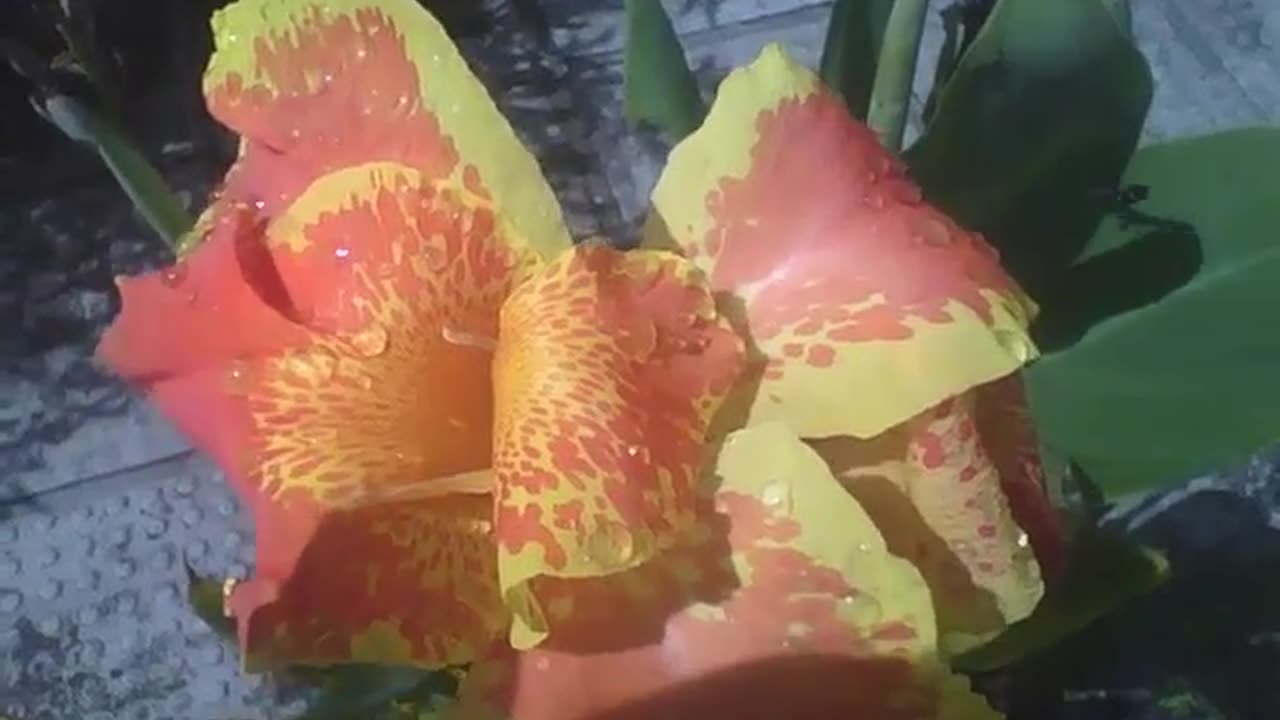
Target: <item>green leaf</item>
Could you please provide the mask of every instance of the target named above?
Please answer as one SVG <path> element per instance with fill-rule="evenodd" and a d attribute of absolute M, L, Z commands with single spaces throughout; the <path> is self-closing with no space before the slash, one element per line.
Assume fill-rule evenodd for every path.
<path fill-rule="evenodd" d="M 926 131 L 904 156 L 928 198 L 968 228 L 982 232 L 1000 251 L 1007 267 L 1029 292 L 1043 303 L 1110 207 L 1098 193 L 1114 187 L 1135 147 L 1152 97 L 1152 76 L 1145 60 L 1099 0 L 999 0 L 938 99 L 936 111 Z"/>
<path fill-rule="evenodd" d="M 320 691 L 305 713 L 295 720 L 361 720 L 390 710 L 394 703 L 410 703 L 417 710 L 428 711 L 435 705 L 439 696 L 451 697 L 456 694 L 456 683 L 450 673 L 444 670 L 434 671 L 411 667 L 353 664 L 324 669 L 318 683 Z"/>
<path fill-rule="evenodd" d="M 1185 481 L 1194 475 L 1223 468 L 1280 439 L 1280 337 L 1274 313 L 1280 306 L 1280 191 L 1275 172 L 1280 166 L 1280 129 L 1247 129 L 1153 145 L 1138 152 L 1124 177 L 1125 182 L 1150 186 L 1150 198 L 1134 210 L 1106 222 L 1089 242 L 1083 265 L 1102 264 L 1143 243 L 1165 247 L 1165 262 L 1183 252 L 1180 245 L 1195 244 L 1204 261 L 1191 281 L 1159 300 L 1118 315 L 1077 322 L 1082 339 L 1063 350 L 1051 352 L 1025 370 L 1031 407 L 1043 442 L 1074 459 L 1109 496 Z M 1075 288 L 1081 297 L 1112 294 L 1123 288 L 1124 272 L 1114 272 L 1112 280 L 1094 272 L 1095 282 Z M 1130 264 L 1128 278 L 1162 272 L 1161 264 Z"/>
<path fill-rule="evenodd" d="M 879 56 L 882 48 L 884 31 L 894 0 L 836 0 L 832 9 L 820 64 L 820 75 L 824 83 L 843 98 L 851 113 L 862 120 L 866 117 Z"/>
<path fill-rule="evenodd" d="M 1129 37 L 1133 37 L 1133 22 L 1131 5 L 1130 0 L 1102 0 L 1104 5 L 1109 12 L 1111 12 L 1122 32 Z"/>
<path fill-rule="evenodd" d="M 88 144 L 96 150 L 121 187 L 154 230 L 176 249 L 180 249 L 183 237 L 193 227 L 193 220 L 158 171 L 151 165 L 123 131 L 87 104 L 67 95 L 56 94 L 37 105 L 37 109 L 52 123 L 71 139 Z"/>
<path fill-rule="evenodd" d="M 955 73 L 961 58 L 971 45 L 989 16 L 994 3 L 978 2 L 957 2 L 942 9 L 940 15 L 942 19 L 944 36 L 936 63 L 931 87 L 922 112 L 923 118 L 927 124 L 934 116 L 938 100 L 950 79 Z"/>
<path fill-rule="evenodd" d="M 984 672 L 1003 667 L 1050 648 L 1062 640 L 1083 629 L 1095 620 L 1119 609 L 1133 599 L 1152 590 L 1168 578 L 1169 565 L 1164 556 L 1153 550 L 1136 544 L 1114 531 L 1090 525 L 1075 535 L 1064 574 L 1048 590 L 1044 598 L 1030 616 L 1012 626 L 987 644 L 953 658 L 953 667 L 964 672 Z"/>
<path fill-rule="evenodd" d="M 624 58 L 624 78 L 625 112 L 631 121 L 651 123 L 678 142 L 700 126 L 706 114 L 706 108 L 699 91 L 696 79 L 688 64 L 682 45 L 669 17 L 659 0 L 626 0 L 626 40 Z"/>
<path fill-rule="evenodd" d="M 198 617 L 224 639 L 235 640 L 236 632 L 234 621 L 224 611 L 224 590 L 221 582 L 208 578 L 199 577 L 190 566 L 184 564 L 188 582 L 187 598 L 189 604 Z"/>

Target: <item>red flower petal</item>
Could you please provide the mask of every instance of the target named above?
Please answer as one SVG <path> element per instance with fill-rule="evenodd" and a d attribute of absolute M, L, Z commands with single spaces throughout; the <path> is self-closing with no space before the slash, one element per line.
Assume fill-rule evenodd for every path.
<path fill-rule="evenodd" d="M 621 252 L 601 246 L 580 246 L 516 290 L 504 308 L 495 371 L 496 420 L 494 469 L 500 489 L 496 512 L 502 585 L 517 612 L 516 643 L 532 644 L 546 631 L 545 619 L 525 584 L 538 576 L 574 578 L 618 573 L 643 563 L 669 544 L 693 519 L 694 487 L 710 420 L 742 367 L 739 338 L 720 320 L 702 276 L 678 256 L 656 252 Z"/>

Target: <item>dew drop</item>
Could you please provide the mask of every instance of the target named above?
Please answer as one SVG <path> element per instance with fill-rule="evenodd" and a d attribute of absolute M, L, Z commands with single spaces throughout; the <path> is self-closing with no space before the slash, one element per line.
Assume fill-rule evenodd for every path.
<path fill-rule="evenodd" d="M 239 393 L 245 392 L 248 388 L 250 377 L 249 367 L 245 364 L 237 361 L 233 363 L 227 372 L 227 385 L 232 392 Z"/>
<path fill-rule="evenodd" d="M 923 217 L 918 221 L 913 238 L 920 244 L 932 248 L 945 248 L 952 244 L 951 234 L 946 226 L 935 218 Z"/>
<path fill-rule="evenodd" d="M 586 541 L 586 550 L 591 559 L 603 567 L 614 568 L 625 566 L 631 561 L 635 554 L 635 538 L 631 531 L 620 523 L 607 522 L 591 532 Z"/>
<path fill-rule="evenodd" d="M 883 195 L 879 190 L 871 189 L 864 195 L 863 199 L 867 206 L 876 210 L 883 209 L 885 205 L 885 200 Z"/>
<path fill-rule="evenodd" d="M 368 51 L 364 48 L 358 48 L 355 54 L 357 58 L 362 60 L 367 57 Z"/>
<path fill-rule="evenodd" d="M 346 259 L 350 256 L 351 252 L 350 248 L 344 246 L 340 246 L 334 250 L 334 256 L 339 259 Z"/>
<path fill-rule="evenodd" d="M 761 499 L 765 506 L 775 511 L 788 509 L 785 506 L 789 504 L 790 496 L 789 489 L 783 481 L 774 481 L 765 486 L 761 495 Z"/>
<path fill-rule="evenodd" d="M 1025 533 L 1021 533 L 1017 540 L 1017 545 L 1022 548 L 1028 547 L 1029 543 L 1029 536 Z"/>
<path fill-rule="evenodd" d="M 1035 349 L 1033 344 L 1023 333 L 1005 329 L 996 329 L 994 332 L 997 343 L 1013 356 L 1020 363 L 1028 363 L 1035 355 Z"/>
<path fill-rule="evenodd" d="M 389 334 L 385 326 L 380 323 L 375 322 L 370 324 L 363 329 L 347 338 L 347 342 L 354 353 L 360 357 L 371 358 L 385 353 L 389 345 Z"/>
<path fill-rule="evenodd" d="M 649 460 L 649 452 L 646 447 L 639 445 L 631 445 L 626 448 L 627 456 L 641 463 L 647 463 Z"/>
<path fill-rule="evenodd" d="M 880 621 L 883 615 L 883 608 L 879 601 L 872 595 L 854 590 L 841 596 L 841 601 L 847 610 L 854 615 L 854 622 L 860 625 L 873 624 Z"/>
<path fill-rule="evenodd" d="M 182 284 L 187 279 L 187 268 L 185 262 L 179 262 L 164 270 L 161 275 L 161 280 L 164 285 L 170 288 L 174 288 Z"/>

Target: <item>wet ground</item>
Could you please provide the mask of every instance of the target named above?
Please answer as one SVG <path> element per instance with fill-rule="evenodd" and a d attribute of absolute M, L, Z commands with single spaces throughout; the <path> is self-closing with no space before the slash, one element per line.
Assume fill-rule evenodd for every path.
<path fill-rule="evenodd" d="M 276 718 L 302 707 L 289 692 L 239 673 L 235 657 L 186 609 L 183 559 L 203 574 L 242 577 L 251 570 L 253 533 L 211 466 L 124 388 L 97 370 L 88 359 L 96 337 L 117 309 L 110 278 L 165 262 L 165 252 L 111 182 L 77 147 L 57 154 L 75 179 L 60 179 L 46 167 L 2 166 L 0 213 L 0 664 L 0 715 L 18 719 Z M 577 236 L 601 234 L 627 242 L 661 165 L 662 146 L 648 134 L 631 132 L 620 118 L 621 2 L 540 1 L 545 26 L 490 0 L 496 16 L 486 37 L 464 40 L 465 50 L 551 177 Z M 1280 120 L 1280 5 L 1258 0 L 1135 0 L 1137 34 L 1156 71 L 1159 88 L 1147 135 L 1151 139 Z M 1261 461 L 1116 512 L 1117 516 L 1203 571 L 1153 601 L 1145 616 L 1173 611 L 1173 622 L 1195 622 L 1196 614 L 1264 622 L 1229 603 L 1259 597 L 1251 581 L 1280 566 L 1274 538 L 1280 481 L 1274 465 Z M 767 40 L 782 40 L 801 59 L 815 64 L 830 3 L 805 0 L 667 1 L 708 90 L 729 67 L 748 61 Z M 1236 628 L 1240 645 L 1163 647 L 1144 635 L 1155 657 L 1083 664 L 1068 679 L 1068 717 L 1097 718 L 1134 693 L 1134 711 L 1114 717 L 1175 717 L 1151 701 L 1149 688 L 1196 674 L 1180 665 L 1154 677 L 1132 668 L 1164 667 L 1180 651 L 1210 666 L 1247 652 L 1250 671 L 1280 678 L 1268 628 Z M 168 179 L 199 207 L 222 168 L 201 136 L 143 136 Z M 1224 689 L 1227 695 L 1250 692 L 1230 717 L 1280 718 L 1275 687 Z M 48 190 L 33 193 L 23 173 L 47 180 Z M 925 48 L 939 43 L 935 16 Z"/>

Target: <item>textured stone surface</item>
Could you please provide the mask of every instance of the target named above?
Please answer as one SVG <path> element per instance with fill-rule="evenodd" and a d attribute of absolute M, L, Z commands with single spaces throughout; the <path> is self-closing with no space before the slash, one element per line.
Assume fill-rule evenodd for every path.
<path fill-rule="evenodd" d="M 24 205 L 0 203 L 0 439 L 0 716 L 47 719 L 284 717 L 299 707 L 297 697 L 237 671 L 236 659 L 188 611 L 182 598 L 184 557 L 201 573 L 235 577 L 251 571 L 252 532 L 216 472 L 161 420 L 93 366 L 88 356 L 98 333 L 117 308 L 111 276 L 155 266 L 167 257 L 115 188 L 103 183 Z M 631 240 L 666 152 L 658 138 L 629 129 L 620 117 L 621 1 L 541 0 L 549 28 L 526 24 L 501 1 L 489 1 L 498 15 L 491 35 L 464 43 L 464 48 L 552 179 L 575 235 Z M 1280 119 L 1280 14 L 1274 2 L 1239 0 L 1135 0 L 1138 34 L 1160 84 L 1146 137 L 1154 139 Z M 781 40 L 804 62 L 817 62 L 829 3 L 810 0 L 678 0 L 668 2 L 708 95 L 728 68 L 751 59 L 766 41 Z M 1204 538 L 1204 528 L 1169 529 L 1168 518 L 1224 491 L 1265 518 L 1278 506 L 1280 483 L 1273 466 L 1260 462 L 1249 472 L 1233 473 L 1118 509 L 1112 520 L 1135 530 L 1160 526 L 1164 544 L 1238 552 L 1237 546 Z M 1075 717 L 1097 717 L 1096 692 L 1125 691 L 1114 678 L 1085 673 L 1070 678 Z M 196 206 L 217 178 L 214 171 L 176 164 L 164 171 Z M 940 24 L 934 14 L 925 41 L 925 53 L 937 52 Z M 932 60 L 920 62 L 918 98 Z"/>

